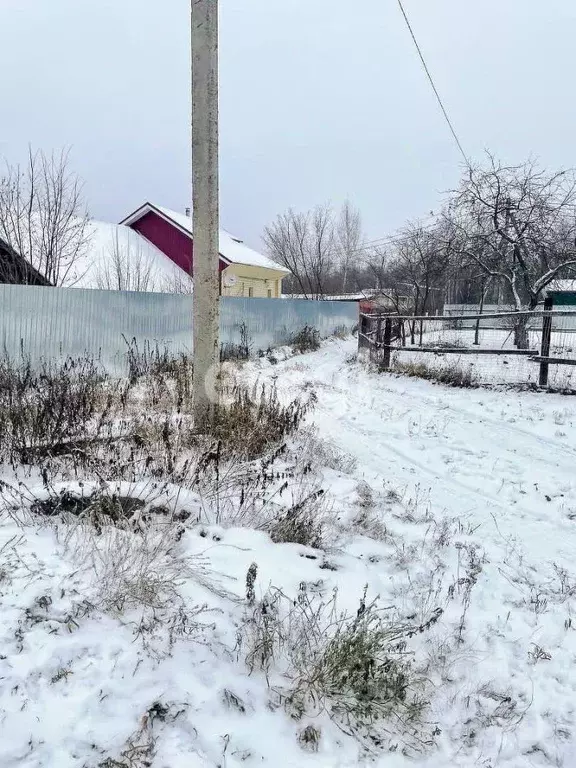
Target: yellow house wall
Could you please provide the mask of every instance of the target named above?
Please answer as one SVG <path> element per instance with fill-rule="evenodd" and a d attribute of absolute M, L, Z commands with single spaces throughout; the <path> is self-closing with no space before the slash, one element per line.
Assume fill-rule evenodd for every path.
<path fill-rule="evenodd" d="M 280 298 L 282 290 L 282 280 L 285 274 L 268 268 L 237 264 L 231 264 L 222 273 L 222 295 L 231 296 L 248 297 L 252 288 L 252 296 L 256 298 Z M 231 275 L 237 279 L 234 286 L 225 286 L 226 277 Z"/>

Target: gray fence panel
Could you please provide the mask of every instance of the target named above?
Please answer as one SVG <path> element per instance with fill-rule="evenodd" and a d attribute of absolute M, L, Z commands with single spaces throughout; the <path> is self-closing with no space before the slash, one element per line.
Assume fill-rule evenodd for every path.
<path fill-rule="evenodd" d="M 129 292 L 102 291 L 13 285 L 0 285 L 0 344 L 3 353 L 13 358 L 23 352 L 31 361 L 88 355 L 99 358 L 110 369 L 124 368 L 129 343 L 134 339 L 142 350 L 147 342 L 178 351 L 191 348 L 191 329 L 192 303 L 191 296 Z"/>
<path fill-rule="evenodd" d="M 22 351 L 31 361 L 88 355 L 99 358 L 107 368 L 117 371 L 125 370 L 128 345 L 133 339 L 141 351 L 148 344 L 176 353 L 192 350 L 192 295 L 107 291 L 67 288 L 51 288 L 0 284 L 0 352 L 16 358 Z M 221 341 L 239 344 L 243 325 L 254 353 L 284 343 L 306 324 L 317 328 L 324 337 L 341 327 L 351 330 L 358 322 L 358 305 L 354 302 L 342 302 L 221 297 Z"/>
<path fill-rule="evenodd" d="M 255 352 L 287 343 L 294 334 L 306 325 L 316 328 L 324 338 L 340 327 L 350 330 L 358 324 L 358 304 L 354 302 L 322 301 L 279 299 L 223 297 L 221 305 L 221 333 L 222 341 L 239 342 L 242 327 L 245 323 L 248 338 Z"/>

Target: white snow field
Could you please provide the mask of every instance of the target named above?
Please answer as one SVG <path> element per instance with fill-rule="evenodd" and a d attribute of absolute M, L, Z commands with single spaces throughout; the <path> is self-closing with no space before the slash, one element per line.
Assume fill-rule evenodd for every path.
<path fill-rule="evenodd" d="M 267 358 L 240 367 L 235 375 L 243 381 L 275 384 L 282 398 L 317 396 L 305 429 L 283 461 L 311 461 L 310 483 L 322 484 L 326 522 L 322 548 L 271 541 L 268 533 L 224 516 L 214 525 L 213 504 L 190 492 L 176 493 L 170 503 L 193 512 L 167 547 L 168 525 L 158 523 L 142 534 L 112 529 L 92 533 L 54 520 L 38 519 L 13 503 L 14 492 L 4 487 L 5 509 L 0 527 L 0 767 L 5 768 L 238 768 L 242 766 L 345 768 L 361 765 L 396 768 L 576 766 L 576 399 L 556 394 L 453 388 L 371 371 L 354 359 L 355 339 L 326 341 L 319 351 L 271 363 Z M 282 699 L 289 668 L 285 657 L 274 658 L 266 671 L 247 661 L 246 617 L 276 588 L 299 605 L 330 605 L 336 590 L 337 611 L 318 615 L 318 628 L 328 634 L 339 611 L 355 616 L 365 589 L 368 601 L 378 597 L 383 614 L 417 628 L 403 640 L 425 706 L 412 723 L 393 715 L 357 731 L 324 700 L 309 698 L 303 711 L 291 711 Z M 141 596 L 131 594 L 135 572 L 158 587 L 158 604 L 144 612 Z M 247 600 L 246 575 L 252 563 L 257 565 L 253 599 Z M 26 497 L 42 495 L 42 483 L 32 475 L 26 481 Z M 15 484 L 13 470 L 4 469 L 5 480 Z"/>

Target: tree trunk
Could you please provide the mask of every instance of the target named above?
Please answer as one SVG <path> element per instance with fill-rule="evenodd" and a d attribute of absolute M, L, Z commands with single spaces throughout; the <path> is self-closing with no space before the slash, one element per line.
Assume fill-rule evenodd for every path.
<path fill-rule="evenodd" d="M 529 315 L 521 315 L 516 321 L 514 328 L 514 343 L 517 349 L 525 350 L 529 348 L 529 340 L 528 327 Z"/>
<path fill-rule="evenodd" d="M 483 313 L 485 298 L 489 284 L 489 280 L 483 287 L 481 295 L 480 303 L 479 308 L 479 316 Z M 474 345 L 479 345 L 479 336 L 480 324 L 481 320 L 479 317 L 476 322 L 475 329 Z"/>
<path fill-rule="evenodd" d="M 343 269 L 342 284 L 342 294 L 346 295 L 347 285 L 348 270 L 348 266 L 347 262 Z"/>
<path fill-rule="evenodd" d="M 518 349 L 529 349 L 529 335 L 528 326 L 531 316 L 526 314 L 517 318 L 516 324 L 514 328 L 514 342 Z M 527 308 L 530 312 L 535 311 L 538 304 L 538 295 L 531 295 L 530 301 Z"/>

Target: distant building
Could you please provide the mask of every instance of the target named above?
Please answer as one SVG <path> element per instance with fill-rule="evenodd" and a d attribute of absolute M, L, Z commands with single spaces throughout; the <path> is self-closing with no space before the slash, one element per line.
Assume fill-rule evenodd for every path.
<path fill-rule="evenodd" d="M 574 308 L 576 305 L 576 280 L 572 279 L 559 279 L 551 282 L 545 290 L 545 297 L 552 299 L 553 306 L 562 309 Z"/>
<path fill-rule="evenodd" d="M 85 254 L 76 260 L 72 267 L 68 282 L 71 287 L 81 288 L 126 291 L 173 293 L 192 293 L 192 279 L 176 264 L 154 245 L 137 232 L 126 226 L 106 222 L 91 220 L 86 227 L 87 248 Z"/>
<path fill-rule="evenodd" d="M 338 294 L 326 294 L 320 297 L 303 294 L 285 294 L 282 298 L 297 299 L 341 301 L 358 302 L 361 313 L 397 314 L 400 312 L 408 314 L 412 312 L 412 299 L 408 296 L 402 295 L 395 289 L 368 288 L 356 293 Z"/>
<path fill-rule="evenodd" d="M 545 290 L 546 293 L 555 292 L 576 292 L 576 280 L 572 279 L 556 279 L 549 283 Z"/>
<path fill-rule="evenodd" d="M 219 244 L 221 287 L 221 295 L 267 298 L 280 298 L 282 294 L 282 281 L 290 272 L 269 258 L 245 245 L 242 240 L 220 229 Z M 123 220 L 120 225 L 131 228 L 152 244 L 182 270 L 184 274 L 193 276 L 194 265 L 192 220 L 190 215 L 176 212 L 147 202 Z"/>

